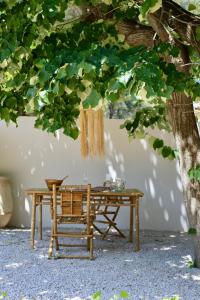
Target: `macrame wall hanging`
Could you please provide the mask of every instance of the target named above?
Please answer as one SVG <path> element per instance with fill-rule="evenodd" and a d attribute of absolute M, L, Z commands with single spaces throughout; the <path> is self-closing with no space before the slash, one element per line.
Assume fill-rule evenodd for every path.
<path fill-rule="evenodd" d="M 91 108 L 84 110 L 82 107 L 80 110 L 80 135 L 81 149 L 81 153 L 82 157 L 87 158 L 85 157 L 90 156 L 92 157 L 96 155 L 104 156 L 104 120 L 103 111 L 101 108 L 97 110 L 95 110 Z"/>

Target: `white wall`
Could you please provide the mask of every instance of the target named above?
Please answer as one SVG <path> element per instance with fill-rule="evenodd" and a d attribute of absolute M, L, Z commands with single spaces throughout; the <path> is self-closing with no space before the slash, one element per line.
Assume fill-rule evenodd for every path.
<path fill-rule="evenodd" d="M 94 185 L 101 185 L 108 175 L 124 178 L 128 187 L 135 187 L 140 189 L 146 194 L 141 202 L 141 228 L 145 229 L 166 230 L 187 230 L 187 219 L 183 202 L 181 190 L 181 184 L 176 162 L 164 160 L 162 157 L 157 156 L 144 140 L 129 142 L 125 131 L 118 128 L 122 121 L 116 120 L 105 120 L 106 154 L 103 159 L 99 158 L 89 159 L 84 160 L 81 158 L 79 141 L 74 141 L 60 133 L 56 138 L 52 135 L 33 128 L 34 118 L 30 117 L 21 117 L 17 128 L 13 125 L 6 126 L 2 121 L 0 124 L 0 176 L 7 176 L 11 178 L 14 202 L 14 212 L 12 220 L 12 225 L 21 226 L 30 226 L 31 203 L 30 199 L 24 192 L 25 189 L 33 187 L 45 187 L 44 178 L 61 178 L 69 173 L 69 177 L 64 183 L 83 183 L 83 179 L 87 177 L 89 181 Z M 121 210 L 118 222 L 120 223 L 121 228 L 128 228 L 129 216 L 127 208 Z M 49 210 L 45 209 L 44 226 L 50 226 Z M 169 136 L 167 141 L 171 142 Z"/>

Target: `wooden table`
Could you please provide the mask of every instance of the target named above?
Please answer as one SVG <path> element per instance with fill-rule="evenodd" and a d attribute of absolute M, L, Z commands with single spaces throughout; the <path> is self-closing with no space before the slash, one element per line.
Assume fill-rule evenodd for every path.
<path fill-rule="evenodd" d="M 140 251 L 139 222 L 139 205 L 140 199 L 144 194 L 140 190 L 136 189 L 124 189 L 126 190 L 113 192 L 111 191 L 92 191 L 91 194 L 92 200 L 96 204 L 98 204 L 98 201 L 101 201 L 102 205 L 106 205 L 114 207 L 123 207 L 128 206 L 130 209 L 130 214 L 129 241 L 133 243 L 133 238 L 134 224 L 135 226 L 135 251 Z M 35 228 L 36 218 L 36 207 L 39 206 L 39 236 L 42 240 L 42 205 L 52 205 L 52 192 L 47 189 L 40 188 L 26 189 L 26 193 L 32 197 L 32 206 L 31 229 L 31 245 L 34 249 Z M 113 199 L 111 203 L 106 199 Z M 134 222 L 134 209 L 135 211 L 135 225 Z"/>

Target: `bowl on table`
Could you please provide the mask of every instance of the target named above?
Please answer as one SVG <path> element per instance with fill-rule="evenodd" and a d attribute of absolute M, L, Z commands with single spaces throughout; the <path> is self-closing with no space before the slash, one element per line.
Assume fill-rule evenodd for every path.
<path fill-rule="evenodd" d="M 45 181 L 49 190 L 52 190 L 53 188 L 53 184 L 57 185 L 56 186 L 56 189 L 59 189 L 63 182 L 63 178 L 62 180 L 54 179 L 45 179 Z"/>

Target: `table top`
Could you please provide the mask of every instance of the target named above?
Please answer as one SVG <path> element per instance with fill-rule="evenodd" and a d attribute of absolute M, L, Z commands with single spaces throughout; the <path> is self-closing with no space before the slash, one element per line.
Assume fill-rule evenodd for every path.
<path fill-rule="evenodd" d="M 107 190 L 97 191 L 98 190 L 92 191 L 91 189 L 91 196 L 110 196 L 127 197 L 132 197 L 130 196 L 140 197 L 144 196 L 144 193 L 141 191 L 135 188 L 129 188 L 122 191 L 111 191 Z M 29 195 L 37 194 L 38 195 L 52 195 L 52 191 L 51 191 L 46 188 L 31 188 L 24 191 Z"/>

